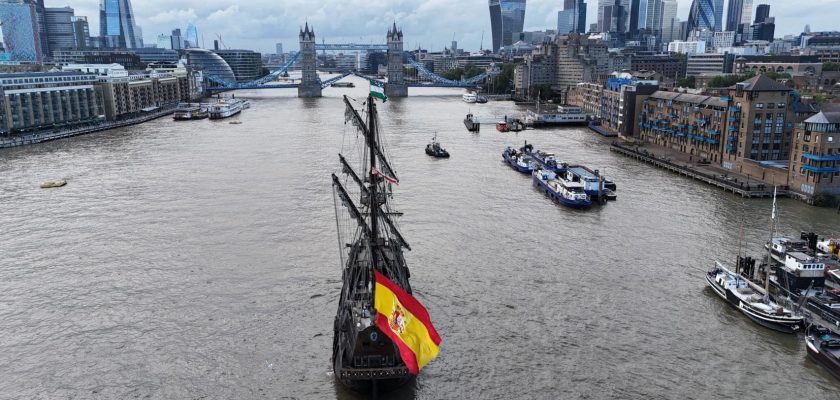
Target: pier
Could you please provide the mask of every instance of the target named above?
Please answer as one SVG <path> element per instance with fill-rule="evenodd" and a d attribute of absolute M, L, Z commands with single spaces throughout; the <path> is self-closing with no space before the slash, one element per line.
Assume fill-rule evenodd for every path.
<path fill-rule="evenodd" d="M 117 121 L 104 122 L 99 124 L 87 125 L 70 129 L 58 131 L 42 131 L 7 137 L 0 138 L 0 149 L 15 147 L 39 143 L 82 135 L 113 129 L 143 123 L 172 114 L 175 110 L 174 106 L 145 114 L 134 118 Z"/>
<path fill-rule="evenodd" d="M 675 173 L 684 176 L 712 185 L 745 198 L 767 198 L 773 196 L 773 186 L 762 183 L 745 183 L 743 178 L 732 177 L 715 173 L 716 171 L 709 166 L 703 165 L 695 165 L 686 163 L 678 164 L 667 156 L 659 157 L 643 148 L 614 142 L 610 147 L 611 151 Z M 788 186 L 779 186 L 777 196 L 788 196 Z"/>

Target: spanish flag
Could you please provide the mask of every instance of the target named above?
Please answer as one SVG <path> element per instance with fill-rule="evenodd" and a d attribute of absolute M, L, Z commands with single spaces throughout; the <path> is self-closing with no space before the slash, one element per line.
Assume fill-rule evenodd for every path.
<path fill-rule="evenodd" d="M 378 271 L 375 271 L 375 294 L 374 307 L 377 311 L 376 320 L 377 327 L 383 332 L 398 346 L 402 360 L 411 374 L 417 375 L 420 369 L 437 356 L 441 339 L 432 324 L 427 311 L 421 303 L 393 282 L 388 279 Z"/>

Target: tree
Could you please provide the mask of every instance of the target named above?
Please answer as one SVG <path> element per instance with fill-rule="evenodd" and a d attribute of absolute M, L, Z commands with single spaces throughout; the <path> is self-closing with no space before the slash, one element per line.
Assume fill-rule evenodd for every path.
<path fill-rule="evenodd" d="M 696 88 L 696 80 L 694 76 L 688 76 L 690 77 L 683 78 L 678 80 L 676 84 L 678 88 L 679 87 L 688 88 L 692 88 L 692 89 Z"/>
<path fill-rule="evenodd" d="M 769 71 L 763 74 L 769 78 L 776 80 L 783 79 L 791 79 L 791 75 L 789 73 L 781 72 Z"/>
<path fill-rule="evenodd" d="M 742 82 L 755 76 L 755 74 L 751 72 L 747 72 L 746 74 L 742 75 L 722 75 L 716 76 L 710 80 L 706 87 L 710 88 L 724 88 L 732 86 L 737 83 Z"/>
<path fill-rule="evenodd" d="M 532 93 L 537 92 L 541 100 L 552 100 L 557 96 L 556 92 L 552 89 L 550 85 L 544 85 L 536 85 L 531 89 Z"/>
<path fill-rule="evenodd" d="M 823 71 L 840 71 L 840 63 L 834 62 L 825 62 L 823 65 Z"/>
<path fill-rule="evenodd" d="M 493 93 L 498 94 L 509 94 L 513 87 L 513 79 L 515 67 L 515 64 L 511 63 L 507 63 L 502 65 L 500 73 L 492 80 Z"/>
<path fill-rule="evenodd" d="M 439 75 L 447 79 L 454 80 L 461 80 L 462 75 L 464 74 L 464 70 L 460 68 L 455 68 L 448 71 L 445 71 Z"/>

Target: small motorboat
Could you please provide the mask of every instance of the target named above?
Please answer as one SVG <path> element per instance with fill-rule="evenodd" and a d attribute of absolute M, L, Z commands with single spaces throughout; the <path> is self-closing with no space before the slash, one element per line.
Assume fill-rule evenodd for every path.
<path fill-rule="evenodd" d="M 449 158 L 449 154 L 440 144 L 437 140 L 437 136 L 436 134 L 432 139 L 431 143 L 427 144 L 425 151 L 427 155 L 437 158 Z"/>
<path fill-rule="evenodd" d="M 509 129 L 506 121 L 499 121 L 496 125 L 496 129 L 500 132 L 502 133 L 510 131 L 509 130 Z"/>
<path fill-rule="evenodd" d="M 236 120 L 232 121 L 230 121 L 229 124 L 242 124 L 242 121 Z"/>
<path fill-rule="evenodd" d="M 49 181 L 45 181 L 40 184 L 40 188 L 53 188 L 62 187 L 66 185 L 68 181 L 64 180 L 47 180 Z"/>

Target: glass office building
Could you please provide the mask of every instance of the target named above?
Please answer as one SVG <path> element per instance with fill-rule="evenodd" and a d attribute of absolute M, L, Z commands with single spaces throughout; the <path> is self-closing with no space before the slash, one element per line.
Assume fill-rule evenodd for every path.
<path fill-rule="evenodd" d="M 0 21 L 2 25 L 3 40 L 5 45 L 5 49 L 11 56 L 11 61 L 38 62 L 43 61 L 43 51 L 35 5 L 22 3 L 0 3 Z"/>
<path fill-rule="evenodd" d="M 691 6 L 688 21 L 689 25 L 688 30 L 700 30 L 705 29 L 711 31 L 722 31 L 724 0 L 694 0 Z"/>
<path fill-rule="evenodd" d="M 523 30 L 526 4 L 526 0 L 489 0 L 489 4 L 493 45 L 494 52 L 497 52 L 501 47 L 511 45 L 514 32 L 522 32 Z"/>
<path fill-rule="evenodd" d="M 186 50 L 187 61 L 190 66 L 196 69 L 203 71 L 206 76 L 219 80 L 232 83 L 236 81 L 235 74 L 227 62 L 217 54 L 205 49 L 192 48 Z"/>
<path fill-rule="evenodd" d="M 136 26 L 130 0 L 100 0 L 100 35 L 105 42 L 106 47 L 121 48 L 139 48 L 143 47 L 139 27 Z"/>

